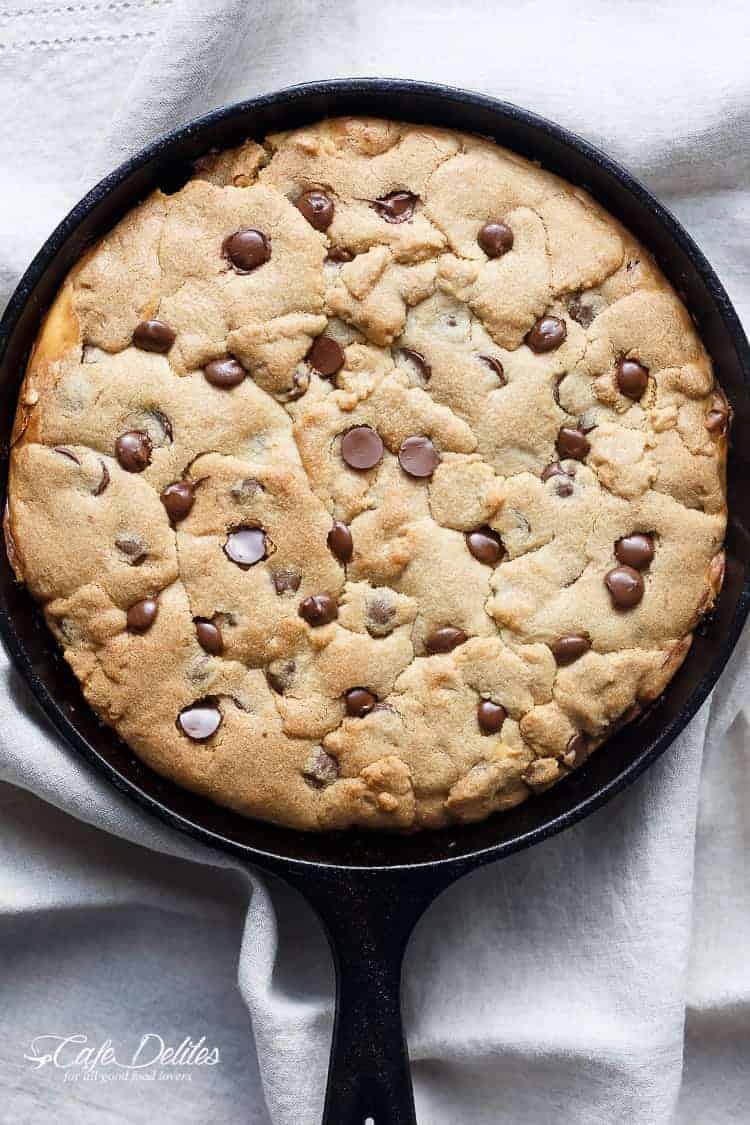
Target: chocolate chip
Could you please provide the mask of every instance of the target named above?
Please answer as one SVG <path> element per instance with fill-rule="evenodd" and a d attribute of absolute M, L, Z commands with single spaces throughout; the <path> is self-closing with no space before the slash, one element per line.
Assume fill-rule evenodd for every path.
<path fill-rule="evenodd" d="M 466 534 L 466 541 L 469 551 L 479 562 L 489 566 L 495 565 L 503 555 L 503 545 L 500 537 L 488 524 Z"/>
<path fill-rule="evenodd" d="M 154 624 L 158 611 L 158 601 L 152 597 L 147 597 L 131 606 L 127 612 L 127 629 L 131 632 L 144 633 Z"/>
<path fill-rule="evenodd" d="M 270 243 L 266 236 L 261 232 L 255 229 L 250 228 L 238 230 L 224 240 L 221 251 L 239 273 L 249 273 L 269 260 L 271 253 Z"/>
<path fill-rule="evenodd" d="M 134 417 L 139 420 L 131 422 L 134 429 L 144 429 L 149 435 L 154 446 L 162 446 L 173 441 L 173 432 L 170 420 L 163 412 L 153 407 Z"/>
<path fill-rule="evenodd" d="M 205 741 L 217 732 L 222 722 L 223 717 L 214 699 L 210 697 L 195 703 L 184 709 L 179 713 L 177 721 L 178 729 L 193 741 Z"/>
<path fill-rule="evenodd" d="M 172 523 L 178 522 L 186 517 L 192 509 L 195 497 L 193 484 L 185 479 L 170 484 L 160 493 L 160 498 L 169 518 Z"/>
<path fill-rule="evenodd" d="M 450 626 L 444 626 L 433 631 L 426 639 L 425 646 L 428 652 L 432 654 L 447 653 L 466 642 L 467 636 L 463 630 Z"/>
<path fill-rule="evenodd" d="M 338 617 L 337 603 L 329 594 L 310 595 L 302 601 L 299 607 L 299 614 L 311 627 L 319 627 L 330 623 Z"/>
<path fill-rule="evenodd" d="M 223 638 L 219 627 L 209 620 L 198 617 L 195 621 L 197 639 L 202 648 L 211 655 L 219 655 L 223 650 Z"/>
<path fill-rule="evenodd" d="M 330 225 L 334 216 L 334 204 L 328 195 L 318 189 L 311 189 L 299 196 L 295 205 L 311 226 L 318 231 L 325 231 Z"/>
<path fill-rule="evenodd" d="M 615 555 L 619 563 L 638 570 L 646 569 L 654 559 L 654 543 L 651 535 L 640 533 L 635 533 L 618 540 L 615 545 Z"/>
<path fill-rule="evenodd" d="M 80 466 L 81 462 L 77 455 L 71 450 L 66 447 L 61 446 L 53 447 L 53 451 L 61 455 L 67 459 Z"/>
<path fill-rule="evenodd" d="M 408 361 L 412 363 L 417 370 L 420 377 L 425 383 L 431 379 L 432 370 L 431 365 L 427 362 L 423 354 L 413 349 L 407 347 L 403 347 L 399 349 L 402 356 Z"/>
<path fill-rule="evenodd" d="M 583 301 L 581 296 L 579 295 L 570 300 L 568 307 L 568 311 L 571 318 L 586 329 L 592 324 L 596 314 L 593 306 L 589 303 Z"/>
<path fill-rule="evenodd" d="M 322 377 L 329 377 L 334 375 L 345 365 L 345 354 L 338 342 L 331 337 L 322 334 L 316 338 L 306 356 L 307 361 Z"/>
<path fill-rule="evenodd" d="M 282 695 L 292 687 L 297 669 L 295 661 L 286 659 L 275 661 L 269 665 L 266 673 L 268 682 L 272 689 L 278 694 Z"/>
<path fill-rule="evenodd" d="M 351 262 L 354 258 L 354 254 L 349 250 L 343 247 L 333 247 L 328 251 L 327 260 L 336 263 L 346 263 Z"/>
<path fill-rule="evenodd" d="M 168 352 L 175 342 L 176 334 L 166 323 L 155 319 L 139 322 L 134 331 L 132 341 L 135 347 L 145 351 L 163 354 Z"/>
<path fill-rule="evenodd" d="M 278 392 L 275 396 L 279 401 L 286 402 L 292 402 L 296 401 L 304 395 L 309 388 L 310 380 L 309 372 L 302 370 L 298 370 L 293 373 L 291 386 L 284 391 Z"/>
<path fill-rule="evenodd" d="M 489 258 L 498 258 L 512 249 L 514 238 L 512 230 L 504 222 L 490 221 L 479 230 L 477 238 L 480 247 Z"/>
<path fill-rule="evenodd" d="M 389 634 L 393 631 L 396 612 L 395 604 L 388 602 L 382 594 L 377 594 L 367 601 L 366 605 L 367 617 L 367 630 L 373 636 L 384 636 Z"/>
<path fill-rule="evenodd" d="M 640 399 L 648 386 L 648 369 L 635 360 L 623 358 L 618 362 L 616 370 L 616 379 L 620 392 L 627 397 L 636 401 Z"/>
<path fill-rule="evenodd" d="M 478 703 L 477 714 L 478 724 L 483 733 L 488 734 L 494 734 L 500 731 L 504 722 L 507 717 L 507 712 L 502 706 L 487 699 L 483 699 Z"/>
<path fill-rule="evenodd" d="M 562 466 L 559 462 L 555 462 L 548 465 L 543 471 L 541 475 L 541 480 L 544 482 L 553 477 L 558 475 L 563 476 L 568 476 L 570 475 Z"/>
<path fill-rule="evenodd" d="M 411 436 L 402 443 L 398 453 L 398 457 L 401 467 L 408 475 L 420 479 L 431 477 L 440 462 L 440 457 L 432 442 L 429 438 L 420 436 Z"/>
<path fill-rule="evenodd" d="M 564 321 L 552 316 L 545 316 L 537 321 L 525 338 L 525 342 L 532 351 L 538 354 L 545 353 L 555 350 L 565 341 L 567 334 L 567 328 Z"/>
<path fill-rule="evenodd" d="M 609 571 L 605 577 L 605 582 L 615 607 L 625 609 L 635 607 L 642 599 L 644 592 L 644 581 L 639 571 L 629 566 L 620 566 Z"/>
<path fill-rule="evenodd" d="M 142 431 L 126 431 L 116 440 L 115 451 L 117 459 L 122 468 L 129 472 L 141 472 L 147 468 L 151 461 L 152 443 L 148 434 Z"/>
<path fill-rule="evenodd" d="M 288 592 L 294 593 L 298 590 L 301 583 L 301 575 L 295 571 L 287 570 L 281 570 L 273 573 L 272 578 L 276 593 L 280 596 Z"/>
<path fill-rule="evenodd" d="M 322 747 L 318 746 L 312 750 L 302 770 L 302 774 L 306 781 L 314 788 L 324 788 L 337 780 L 339 775 L 339 765 L 337 760 Z"/>
<path fill-rule="evenodd" d="M 246 377 L 247 372 L 237 359 L 232 356 L 227 356 L 210 362 L 204 368 L 205 379 L 213 386 L 223 389 L 230 389 L 242 383 Z"/>
<path fill-rule="evenodd" d="M 412 218 L 418 197 L 410 192 L 401 190 L 392 192 L 374 201 L 371 205 L 385 221 L 394 224 L 405 222 Z"/>
<path fill-rule="evenodd" d="M 262 528 L 254 527 L 239 527 L 229 533 L 223 549 L 228 558 L 242 569 L 246 570 L 266 557 L 267 546 L 265 533 Z"/>
<path fill-rule="evenodd" d="M 579 418 L 578 427 L 585 435 L 591 432 L 596 428 L 597 428 L 598 422 L 597 418 L 593 411 L 587 411 Z"/>
<path fill-rule="evenodd" d="M 141 565 L 147 556 L 147 545 L 140 537 L 134 536 L 122 535 L 115 538 L 115 545 L 126 557 L 130 565 L 137 566 Z"/>
<path fill-rule="evenodd" d="M 566 751 L 563 759 L 566 765 L 570 768 L 574 768 L 581 765 L 585 761 L 588 756 L 588 741 L 586 737 L 581 731 L 571 736 L 566 746 Z"/>
<path fill-rule="evenodd" d="M 481 355 L 477 358 L 484 364 L 489 367 L 499 380 L 501 386 L 507 385 L 507 379 L 505 375 L 503 365 L 499 359 L 490 355 Z"/>
<path fill-rule="evenodd" d="M 561 458 L 583 461 L 589 452 L 591 447 L 586 435 L 579 429 L 563 426 L 559 430 L 556 442 L 556 448 Z"/>
<path fill-rule="evenodd" d="M 711 406 L 705 417 L 705 426 L 708 431 L 713 434 L 722 435 L 726 433 L 731 417 L 731 409 L 726 399 L 722 393 L 712 395 Z"/>
<path fill-rule="evenodd" d="M 347 714 L 354 717 L 363 717 L 371 712 L 377 702 L 377 697 L 367 690 L 363 688 L 353 688 L 345 693 L 345 703 Z"/>
<path fill-rule="evenodd" d="M 341 454 L 344 461 L 352 468 L 363 471 L 371 469 L 379 463 L 383 455 L 383 443 L 378 433 L 368 426 L 359 426 L 351 429 L 343 435 L 341 445 Z"/>
<path fill-rule="evenodd" d="M 555 484 L 554 488 L 557 495 L 562 498 L 569 498 L 574 492 L 573 486 L 570 480 L 563 481 L 560 481 Z"/>
<path fill-rule="evenodd" d="M 571 634 L 561 637 L 550 646 L 553 655 L 557 664 L 563 666 L 570 664 L 586 653 L 591 648 L 591 643 L 587 636 Z"/>
<path fill-rule="evenodd" d="M 263 490 L 262 484 L 256 478 L 246 478 L 237 482 L 230 488 L 230 494 L 235 502 L 246 502 L 250 500 Z"/>
<path fill-rule="evenodd" d="M 342 522 L 338 521 L 334 521 L 332 527 L 327 536 L 327 545 L 335 557 L 342 563 L 347 563 L 351 560 L 353 553 L 353 541 L 351 532 L 348 526 Z"/>
<path fill-rule="evenodd" d="M 107 465 L 102 461 L 100 461 L 101 471 L 100 479 L 96 487 L 93 491 L 93 496 L 98 496 L 102 494 L 110 484 L 110 474 Z"/>

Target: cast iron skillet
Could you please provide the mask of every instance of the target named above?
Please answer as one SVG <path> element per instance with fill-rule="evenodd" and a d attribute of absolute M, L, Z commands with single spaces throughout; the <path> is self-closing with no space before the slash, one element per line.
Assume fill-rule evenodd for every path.
<path fill-rule="evenodd" d="M 579 771 L 545 794 L 482 824 L 400 838 L 354 834 L 317 837 L 248 820 L 177 788 L 148 769 L 92 714 L 28 593 L 15 582 L 4 552 L 0 560 L 0 631 L 12 659 L 57 730 L 117 787 L 179 831 L 236 855 L 298 888 L 322 917 L 333 951 L 337 975 L 337 1009 L 323 1125 L 412 1125 L 416 1122 L 399 996 L 402 955 L 415 923 L 430 902 L 457 878 L 472 869 L 547 838 L 591 813 L 641 774 L 663 752 L 704 701 L 733 649 L 750 606 L 750 496 L 747 456 L 750 421 L 750 351 L 734 309 L 705 257 L 672 216 L 629 174 L 589 144 L 529 112 L 486 97 L 436 85 L 397 80 L 366 79 L 325 82 L 295 87 L 213 112 L 147 147 L 93 188 L 50 237 L 21 280 L 0 326 L 0 427 L 2 488 L 7 482 L 7 450 L 19 381 L 42 315 L 80 254 L 154 187 L 175 191 L 190 174 L 190 162 L 210 149 L 339 114 L 372 114 L 451 127 L 486 135 L 586 188 L 650 248 L 690 309 L 735 412 L 728 469 L 729 515 L 726 581 L 716 609 L 663 698 L 636 723 L 623 729 Z"/>

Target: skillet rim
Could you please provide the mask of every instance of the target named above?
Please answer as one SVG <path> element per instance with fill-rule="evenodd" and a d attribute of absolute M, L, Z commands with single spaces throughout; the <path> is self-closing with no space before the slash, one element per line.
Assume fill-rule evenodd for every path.
<path fill-rule="evenodd" d="M 603 170 L 625 193 L 648 211 L 687 258 L 714 305 L 736 357 L 746 392 L 750 396 L 750 347 L 734 307 L 708 260 L 676 218 L 637 178 L 595 146 L 554 122 L 516 105 L 479 93 L 437 83 L 385 78 L 343 78 L 295 85 L 215 109 L 161 136 L 128 158 L 89 190 L 52 232 L 27 268 L 10 299 L 0 323 L 0 367 L 18 322 L 36 289 L 78 228 L 111 193 L 153 160 L 167 157 L 173 148 L 235 118 L 241 119 L 265 108 L 285 107 L 292 112 L 316 97 L 376 99 L 384 95 L 432 99 L 492 114 L 497 124 L 530 129 Z M 750 609 L 750 565 L 748 561 L 731 621 L 708 668 L 693 688 L 684 704 L 646 749 L 642 749 L 612 778 L 562 812 L 513 837 L 448 855 L 451 831 L 460 838 L 463 826 L 440 830 L 443 854 L 411 862 L 361 863 L 302 857 L 247 844 L 191 819 L 152 795 L 118 769 L 81 734 L 37 672 L 15 628 L 13 614 L 0 604 L 0 636 L 10 657 L 58 733 L 120 792 L 173 828 L 201 842 L 282 874 L 305 873 L 323 868 L 330 872 L 373 873 L 433 872 L 449 877 L 545 840 L 586 817 L 634 782 L 670 745 L 702 705 L 721 674 L 737 642 Z M 271 826 L 273 832 L 305 838 L 313 847 L 321 837 Z M 0 486 L 6 492 L 7 470 L 2 467 Z M 378 845 L 401 838 L 378 835 Z M 208 799 L 191 794 L 195 800 L 216 808 Z M 355 833 L 346 833 L 347 847 L 358 837 Z M 269 831 L 269 824 L 256 821 L 263 830 Z M 530 799 L 539 804 L 545 796 Z M 378 113 L 374 106 L 364 112 Z M 371 844 L 374 836 L 363 836 Z"/>

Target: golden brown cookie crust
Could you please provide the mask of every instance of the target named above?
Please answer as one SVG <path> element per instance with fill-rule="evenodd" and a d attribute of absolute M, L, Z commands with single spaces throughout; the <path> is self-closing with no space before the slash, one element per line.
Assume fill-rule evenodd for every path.
<path fill-rule="evenodd" d="M 485 818 L 556 782 L 663 690 L 689 650 L 692 631 L 722 587 L 727 406 L 688 314 L 646 251 L 584 192 L 483 139 L 427 127 L 351 118 L 331 120 L 202 159 L 187 186 L 169 197 L 157 192 L 126 216 L 72 271 L 42 326 L 18 401 L 5 529 L 11 563 L 43 609 L 91 705 L 148 764 L 169 778 L 244 814 L 304 829 L 368 828 L 405 831 Z"/>

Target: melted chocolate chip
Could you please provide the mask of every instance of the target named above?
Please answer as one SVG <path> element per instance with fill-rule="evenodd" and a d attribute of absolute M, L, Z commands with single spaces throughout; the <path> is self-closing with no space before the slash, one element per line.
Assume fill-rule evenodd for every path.
<path fill-rule="evenodd" d="M 254 527 L 239 527 L 229 533 L 223 549 L 227 557 L 242 569 L 246 570 L 266 557 L 267 550 L 265 533 L 262 528 Z"/>
<path fill-rule="evenodd" d="M 223 638 L 219 627 L 209 620 L 198 617 L 195 621 L 197 639 L 202 648 L 211 655 L 219 655 L 223 650 Z"/>
<path fill-rule="evenodd" d="M 549 479 L 555 476 L 568 476 L 570 475 L 562 466 L 559 462 L 555 462 L 548 465 L 543 471 L 541 475 L 541 479 L 544 483 Z"/>
<path fill-rule="evenodd" d="M 435 630 L 426 638 L 425 647 L 430 654 L 447 653 L 466 642 L 468 638 L 465 632 L 459 628 L 448 626 L 444 626 Z"/>
<path fill-rule="evenodd" d="M 615 556 L 621 564 L 639 570 L 645 570 L 654 559 L 654 543 L 651 535 L 640 533 L 635 533 L 618 540 L 615 545 Z"/>
<path fill-rule="evenodd" d="M 564 636 L 560 638 L 550 646 L 553 655 L 557 664 L 563 666 L 570 664 L 586 653 L 591 648 L 591 643 L 587 636 L 573 634 Z"/>
<path fill-rule="evenodd" d="M 292 402 L 297 400 L 303 396 L 309 388 L 310 380 L 309 372 L 302 370 L 298 370 L 293 373 L 291 386 L 284 391 L 278 393 L 274 396 L 280 401 L 285 402 Z"/>
<path fill-rule="evenodd" d="M 301 583 L 301 575 L 295 571 L 287 570 L 281 570 L 274 573 L 272 577 L 275 590 L 277 595 L 281 596 L 286 593 L 296 593 Z"/>
<path fill-rule="evenodd" d="M 392 192 L 374 201 L 371 205 L 385 221 L 394 224 L 398 224 L 410 220 L 413 215 L 418 196 L 404 190 Z"/>
<path fill-rule="evenodd" d="M 318 746 L 314 748 L 307 760 L 303 769 L 302 774 L 306 781 L 314 788 L 318 789 L 326 787 L 336 781 L 339 775 L 339 765 L 337 760 L 322 747 Z"/>
<path fill-rule="evenodd" d="M 353 555 L 353 541 L 351 532 L 348 526 L 342 522 L 338 521 L 334 521 L 327 537 L 327 544 L 332 553 L 341 563 L 345 564 L 349 562 Z"/>
<path fill-rule="evenodd" d="M 172 523 L 178 522 L 186 517 L 192 509 L 195 497 L 193 484 L 185 479 L 170 484 L 160 493 L 160 498 L 169 518 Z"/>
<path fill-rule="evenodd" d="M 151 596 L 133 604 L 127 611 L 127 628 L 130 632 L 145 633 L 154 624 L 158 611 L 158 601 Z"/>
<path fill-rule="evenodd" d="M 556 442 L 556 449 L 561 458 L 583 461 L 589 452 L 591 447 L 586 435 L 579 429 L 564 426 L 560 428 Z"/>
<path fill-rule="evenodd" d="M 322 626 L 330 623 L 338 617 L 337 603 L 329 594 L 310 595 L 302 601 L 299 607 L 299 614 L 310 626 L 315 627 Z"/>
<path fill-rule="evenodd" d="M 377 465 L 382 458 L 384 449 L 382 440 L 377 432 L 368 426 L 359 426 L 351 429 L 343 435 L 341 443 L 341 454 L 344 461 L 352 468 L 363 471 L 371 469 Z"/>
<path fill-rule="evenodd" d="M 53 447 L 53 451 L 61 455 L 80 467 L 81 462 L 77 455 L 71 450 L 66 447 L 61 446 Z"/>
<path fill-rule="evenodd" d="M 102 461 L 100 461 L 101 471 L 100 479 L 96 487 L 93 491 L 93 496 L 98 496 L 102 494 L 110 484 L 110 474 L 107 465 Z"/>
<path fill-rule="evenodd" d="M 507 717 L 507 713 L 504 707 L 487 699 L 482 699 L 479 703 L 477 709 L 477 716 L 479 727 L 484 734 L 494 734 L 500 731 L 504 722 Z"/>
<path fill-rule="evenodd" d="M 617 365 L 616 372 L 616 380 L 620 392 L 627 397 L 635 401 L 640 400 L 648 385 L 648 379 L 649 369 L 632 359 L 621 359 Z"/>
<path fill-rule="evenodd" d="M 176 333 L 165 323 L 155 319 L 140 322 L 134 330 L 132 339 L 134 346 L 145 351 L 164 354 L 170 350 L 176 340 Z"/>
<path fill-rule="evenodd" d="M 222 246 L 222 251 L 224 255 L 239 273 L 249 273 L 268 261 L 271 255 L 270 242 L 263 233 L 255 229 L 240 229 L 226 238 Z"/>
<path fill-rule="evenodd" d="M 366 602 L 367 618 L 366 626 L 369 633 L 374 636 L 384 636 L 389 634 L 393 631 L 396 614 L 396 606 L 390 602 L 380 593 L 373 596 Z"/>
<path fill-rule="evenodd" d="M 401 355 L 407 360 L 411 362 L 417 370 L 422 380 L 426 383 L 431 378 L 432 370 L 431 366 L 426 360 L 423 354 L 413 349 L 403 346 L 400 350 Z"/>
<path fill-rule="evenodd" d="M 328 251 L 327 260 L 336 263 L 347 263 L 352 261 L 355 255 L 349 250 L 343 247 L 333 247 Z"/>
<path fill-rule="evenodd" d="M 609 571 L 605 577 L 605 583 L 610 594 L 613 604 L 616 608 L 627 609 L 635 607 L 642 599 L 644 592 L 644 581 L 639 571 L 629 566 L 620 566 Z"/>
<path fill-rule="evenodd" d="M 479 562 L 489 566 L 495 565 L 503 555 L 503 545 L 500 537 L 488 524 L 466 534 L 466 541 L 469 551 Z"/>
<path fill-rule="evenodd" d="M 329 377 L 334 375 L 345 365 L 345 354 L 338 342 L 331 337 L 322 334 L 316 338 L 306 356 L 307 361 L 322 377 Z"/>
<path fill-rule="evenodd" d="M 429 438 L 421 436 L 411 436 L 404 441 L 399 449 L 398 458 L 402 469 L 410 476 L 420 479 L 431 477 L 440 462 L 440 457 L 432 442 Z"/>
<path fill-rule="evenodd" d="M 571 496 L 574 490 L 571 481 L 569 480 L 560 481 L 555 484 L 554 488 L 557 495 L 562 498 L 567 498 Z"/>
<path fill-rule="evenodd" d="M 191 705 L 180 712 L 177 721 L 178 729 L 193 741 L 205 741 L 217 732 L 222 722 L 223 717 L 214 698 L 207 698 Z"/>
<path fill-rule="evenodd" d="M 564 757 L 565 764 L 570 768 L 574 768 L 581 765 L 586 759 L 588 755 L 588 741 L 586 737 L 582 732 L 578 732 L 569 739 Z"/>
<path fill-rule="evenodd" d="M 345 693 L 345 703 L 347 714 L 354 717 L 363 717 L 371 712 L 377 702 L 377 697 L 367 690 L 363 688 L 353 688 Z"/>
<path fill-rule="evenodd" d="M 136 536 L 122 535 L 115 538 L 115 545 L 127 558 L 129 565 L 136 566 L 141 565 L 147 556 L 147 545 L 141 538 Z"/>
<path fill-rule="evenodd" d="M 724 435 L 727 431 L 731 417 L 731 409 L 726 399 L 723 394 L 717 393 L 712 396 L 711 406 L 705 416 L 704 424 L 709 433 L 719 435 Z"/>
<path fill-rule="evenodd" d="M 278 694 L 282 695 L 292 687 L 297 669 L 295 661 L 291 660 L 279 660 L 270 664 L 267 670 L 267 680 L 272 689 Z"/>
<path fill-rule="evenodd" d="M 538 354 L 546 353 L 557 349 L 565 341 L 567 334 L 567 328 L 564 321 L 552 316 L 546 316 L 537 321 L 525 338 L 525 342 L 532 351 Z"/>
<path fill-rule="evenodd" d="M 151 462 L 152 444 L 151 439 L 146 432 L 133 430 L 123 434 L 116 440 L 115 451 L 117 459 L 122 468 L 128 472 L 143 472 Z"/>
<path fill-rule="evenodd" d="M 238 360 L 232 356 L 228 356 L 209 362 L 204 369 L 204 376 L 211 385 L 221 389 L 230 389 L 237 386 L 243 382 L 247 374 L 246 370 Z"/>
<path fill-rule="evenodd" d="M 503 365 L 499 359 L 490 355 L 481 355 L 477 358 L 484 364 L 495 374 L 499 381 L 501 386 L 507 385 L 507 379 L 505 375 Z"/>
<path fill-rule="evenodd" d="M 296 201 L 296 206 L 304 217 L 313 228 L 319 231 L 325 231 L 330 225 L 334 216 L 334 204 L 330 197 L 322 191 L 315 189 L 311 189 L 300 195 Z"/>
<path fill-rule="evenodd" d="M 586 329 L 592 324 L 595 317 L 595 310 L 591 304 L 583 301 L 580 295 L 571 299 L 568 305 L 568 311 L 571 318 Z"/>
<path fill-rule="evenodd" d="M 246 478 L 233 484 L 230 490 L 230 494 L 233 500 L 239 503 L 247 502 L 254 498 L 259 492 L 263 491 L 263 486 L 256 478 Z"/>
<path fill-rule="evenodd" d="M 512 249 L 514 238 L 512 229 L 502 222 L 492 221 L 485 224 L 479 231 L 477 238 L 480 247 L 489 258 L 498 258 Z"/>

